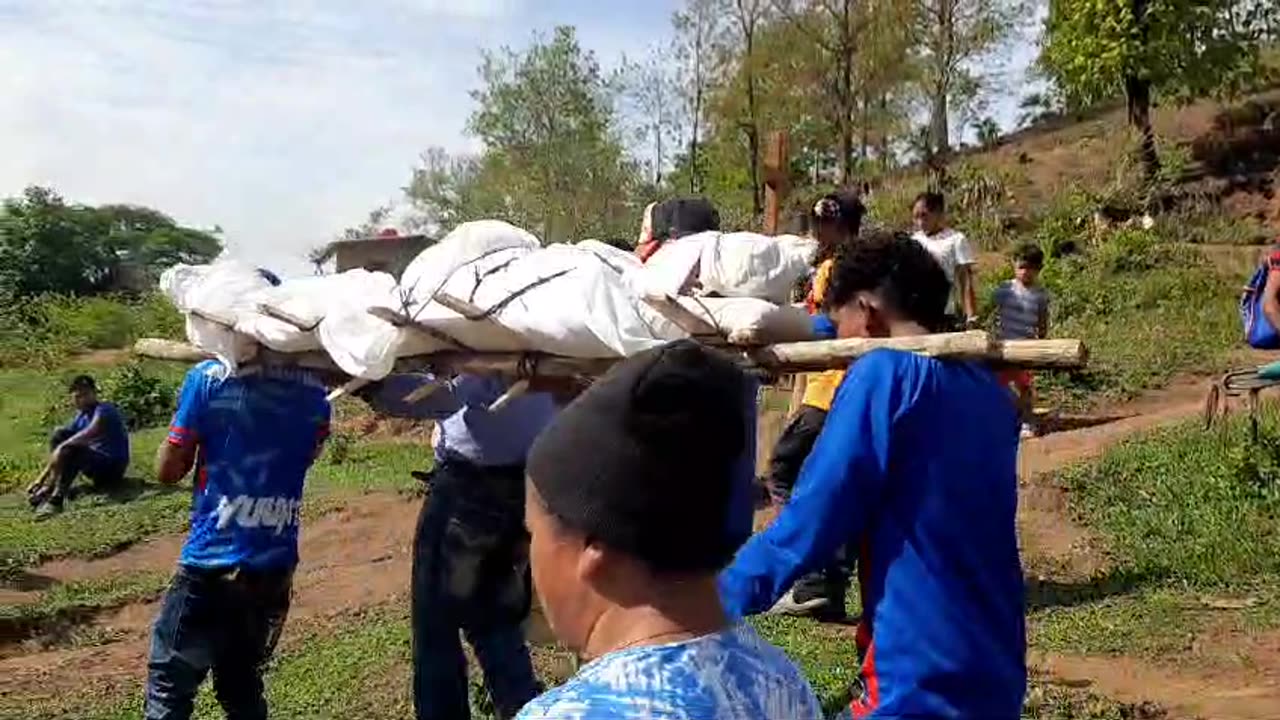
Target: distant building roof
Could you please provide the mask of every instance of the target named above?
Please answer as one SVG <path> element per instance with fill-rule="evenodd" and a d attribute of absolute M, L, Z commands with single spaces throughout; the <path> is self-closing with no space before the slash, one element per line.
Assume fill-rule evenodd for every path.
<path fill-rule="evenodd" d="M 324 262 L 336 255 L 339 250 L 353 247 L 367 243 L 386 243 L 390 242 L 403 243 L 432 243 L 434 239 L 427 235 L 419 233 L 407 234 L 401 234 L 393 228 L 384 228 L 375 235 L 361 238 L 347 239 L 334 241 L 325 246 L 317 262 Z"/>

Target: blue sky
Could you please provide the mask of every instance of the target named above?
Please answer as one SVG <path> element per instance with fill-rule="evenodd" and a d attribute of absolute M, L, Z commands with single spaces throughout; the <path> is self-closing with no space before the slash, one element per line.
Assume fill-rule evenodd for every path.
<path fill-rule="evenodd" d="M 221 225 L 234 252 L 255 261 L 295 270 L 307 248 L 324 243 L 344 227 L 359 222 L 369 209 L 397 197 L 420 151 L 434 145 L 457 151 L 475 147 L 464 131 L 482 48 L 526 45 L 535 31 L 546 32 L 557 24 L 575 24 L 581 41 L 607 67 L 667 39 L 677 0 L 183 0 L 0 0 L 0 195 L 13 195 L 30 183 L 51 184 L 70 199 L 88 203 L 131 202 L 154 206 L 191 225 Z M 997 102 L 997 116 L 1009 117 L 1009 102 Z"/>

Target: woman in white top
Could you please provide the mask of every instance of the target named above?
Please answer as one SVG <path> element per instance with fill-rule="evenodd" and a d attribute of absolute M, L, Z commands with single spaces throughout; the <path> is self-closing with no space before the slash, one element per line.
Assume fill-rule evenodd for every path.
<path fill-rule="evenodd" d="M 946 226 L 945 201 L 942 193 L 926 192 L 918 196 L 912 208 L 916 231 L 913 237 L 927 248 L 939 263 L 953 287 L 953 294 L 948 304 L 947 313 L 962 321 L 966 328 L 975 326 L 977 322 L 977 307 L 974 269 L 976 262 L 976 255 L 968 239 L 961 233 Z M 955 297 L 958 293 L 963 315 L 957 313 Z"/>

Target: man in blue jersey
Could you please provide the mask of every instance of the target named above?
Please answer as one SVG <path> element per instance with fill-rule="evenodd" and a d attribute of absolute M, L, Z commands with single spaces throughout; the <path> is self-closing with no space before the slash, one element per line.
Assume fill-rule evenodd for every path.
<path fill-rule="evenodd" d="M 288 611 L 293 571 L 298 561 L 298 527 L 304 478 L 329 431 L 330 409 L 322 382 L 304 370 L 265 367 L 251 374 L 233 375 L 219 361 L 206 361 L 187 372 L 168 436 L 157 453 L 158 481 L 173 485 L 195 469 L 190 533 L 153 629 L 144 712 L 145 720 L 185 720 L 191 716 L 194 698 L 206 675 L 212 672 L 214 692 L 227 717 L 239 720 L 266 720 L 262 669 L 273 651 Z"/>
<path fill-rule="evenodd" d="M 1015 529 L 1018 420 L 1015 408 L 991 371 L 979 363 L 941 360 L 904 352 L 877 350 L 853 362 L 840 386 L 822 431 L 802 468 L 793 496 L 772 525 L 749 541 L 719 578 L 722 599 L 730 613 L 749 614 L 766 611 L 797 577 L 830 561 L 843 545 L 862 549 L 857 561 L 864 612 L 856 639 L 864 665 L 845 716 L 856 718 L 973 718 L 1014 720 L 1019 717 L 1025 688 L 1024 590 Z M 905 235 L 878 232 L 844 248 L 825 293 L 825 308 L 840 337 L 886 337 L 927 334 L 945 327 L 950 284 L 929 251 Z"/>
<path fill-rule="evenodd" d="M 99 400 L 95 380 L 86 374 L 73 379 L 69 388 L 77 413 L 70 424 L 54 431 L 50 439 L 49 468 L 44 480 L 30 489 L 29 500 L 37 509 L 37 518 L 44 518 L 59 513 L 75 479 L 83 473 L 98 488 L 109 488 L 120 483 L 129 464 L 130 452 L 128 432 L 124 418 L 114 404 Z"/>

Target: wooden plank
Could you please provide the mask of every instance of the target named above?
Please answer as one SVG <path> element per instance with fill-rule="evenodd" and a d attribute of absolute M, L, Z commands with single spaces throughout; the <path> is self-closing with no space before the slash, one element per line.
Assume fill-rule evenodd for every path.
<path fill-rule="evenodd" d="M 367 309 L 368 313 L 397 327 L 403 327 L 423 334 L 446 345 L 448 349 L 470 351 L 474 349 L 445 332 L 419 322 L 403 313 L 392 308 L 375 306 Z"/>
<path fill-rule="evenodd" d="M 261 303 L 256 307 L 259 313 L 290 325 L 299 330 L 306 332 L 312 332 L 318 327 L 318 323 L 312 324 L 307 323 L 298 317 L 276 307 L 265 303 Z"/>
<path fill-rule="evenodd" d="M 673 297 L 666 295 L 646 295 L 643 299 L 645 303 L 685 332 L 698 339 L 707 338 L 714 338 L 724 341 L 723 335 L 718 328 L 683 306 Z"/>
<path fill-rule="evenodd" d="M 501 323 L 494 315 L 490 314 L 484 309 L 469 302 L 442 292 L 440 292 L 433 296 L 433 301 L 473 322 L 488 324 L 494 331 L 505 334 L 511 342 L 521 347 L 528 345 L 522 335 Z"/>

